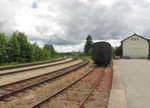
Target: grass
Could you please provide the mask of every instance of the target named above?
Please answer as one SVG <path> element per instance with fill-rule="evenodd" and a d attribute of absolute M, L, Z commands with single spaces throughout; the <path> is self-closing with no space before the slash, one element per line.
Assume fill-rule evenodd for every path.
<path fill-rule="evenodd" d="M 80 58 L 91 59 L 91 56 L 77 56 L 75 57 Z"/>
<path fill-rule="evenodd" d="M 0 67 L 13 66 L 19 65 L 28 64 L 36 63 L 43 62 L 56 60 L 60 58 L 62 58 L 62 56 L 56 56 L 58 57 L 54 57 L 48 60 L 35 61 L 26 63 L 19 63 L 15 62 L 9 63 L 0 64 Z"/>

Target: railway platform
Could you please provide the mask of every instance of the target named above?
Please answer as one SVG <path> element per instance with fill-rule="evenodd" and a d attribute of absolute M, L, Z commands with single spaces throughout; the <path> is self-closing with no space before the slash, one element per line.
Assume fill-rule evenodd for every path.
<path fill-rule="evenodd" d="M 150 87 L 150 61 L 149 61 L 145 59 L 121 59 L 119 60 L 114 60 L 113 71 L 113 83 L 110 98 L 108 106 L 108 108 L 149 108 L 150 104 L 149 102 L 150 98 L 150 91 L 149 93 Z"/>

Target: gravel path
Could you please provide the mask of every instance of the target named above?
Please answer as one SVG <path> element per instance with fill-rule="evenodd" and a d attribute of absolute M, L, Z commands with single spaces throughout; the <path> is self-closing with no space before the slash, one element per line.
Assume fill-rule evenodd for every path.
<path fill-rule="evenodd" d="M 142 59 L 130 59 L 124 60 L 126 59 L 122 59 L 120 60 L 115 60 L 114 65 L 116 69 L 120 72 L 124 85 L 127 100 L 127 104 L 128 108 L 149 108 L 150 106 L 150 73 L 150 61 Z"/>
<path fill-rule="evenodd" d="M 40 75 L 44 74 L 57 70 L 67 67 L 77 64 L 83 61 L 84 60 L 79 59 L 79 60 L 63 64 L 55 66 L 44 68 L 36 70 L 33 70 L 25 72 L 13 74 L 12 75 L 2 76 L 0 78 L 0 86 L 14 82 L 29 78 L 31 78 L 31 77 Z"/>

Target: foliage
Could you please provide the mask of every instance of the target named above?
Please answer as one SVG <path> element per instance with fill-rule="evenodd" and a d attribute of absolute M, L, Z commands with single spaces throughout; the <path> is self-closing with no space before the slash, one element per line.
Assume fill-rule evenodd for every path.
<path fill-rule="evenodd" d="M 76 56 L 76 53 L 74 52 L 62 52 L 58 54 L 61 56 Z"/>
<path fill-rule="evenodd" d="M 114 50 L 115 50 L 114 54 L 115 52 L 115 56 L 123 57 L 122 56 L 122 47 L 121 44 L 118 48 L 117 46 Z"/>
<path fill-rule="evenodd" d="M 57 53 L 54 48 L 53 45 L 49 45 L 47 44 L 42 48 L 39 47 L 37 43 L 35 43 L 31 44 L 28 40 L 26 35 L 24 33 L 16 31 L 16 32 L 13 33 L 11 37 L 7 37 L 4 33 L 0 33 L 0 65 L 6 64 L 9 63 L 21 63 L 32 62 L 44 60 L 48 60 L 53 58 L 57 56 Z"/>
<path fill-rule="evenodd" d="M 8 45 L 9 49 L 8 53 L 9 57 L 8 55 L 9 59 L 8 57 L 10 63 L 11 62 L 19 62 L 20 58 L 20 45 L 18 39 L 17 33 L 15 31 L 12 36 L 13 37 L 10 37 Z"/>
<path fill-rule="evenodd" d="M 46 53 L 50 56 L 48 57 L 55 57 L 53 56 L 57 55 L 57 53 L 52 45 L 45 44 L 44 47 L 44 49 L 48 52 Z"/>
<path fill-rule="evenodd" d="M 150 54 L 148 54 L 148 60 L 150 60 Z"/>
<path fill-rule="evenodd" d="M 80 58 L 91 59 L 91 56 L 77 56 L 75 57 Z"/>
<path fill-rule="evenodd" d="M 0 33 L 0 64 L 1 64 L 5 62 L 6 62 L 7 58 L 8 60 L 7 50 L 8 40 L 4 33 Z"/>
<path fill-rule="evenodd" d="M 91 47 L 92 43 L 93 43 L 92 38 L 89 34 L 86 39 L 86 42 L 84 48 L 84 52 L 86 55 L 90 55 L 91 51 Z"/>

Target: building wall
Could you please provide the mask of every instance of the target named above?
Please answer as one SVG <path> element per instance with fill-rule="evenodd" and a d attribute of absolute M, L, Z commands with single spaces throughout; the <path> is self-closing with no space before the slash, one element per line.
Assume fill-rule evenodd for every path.
<path fill-rule="evenodd" d="M 134 35 L 129 38 L 123 41 L 123 58 L 125 56 L 129 56 L 131 58 L 147 58 L 149 51 L 149 46 L 148 41 L 138 36 Z"/>

